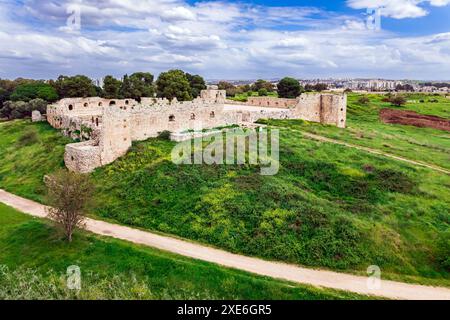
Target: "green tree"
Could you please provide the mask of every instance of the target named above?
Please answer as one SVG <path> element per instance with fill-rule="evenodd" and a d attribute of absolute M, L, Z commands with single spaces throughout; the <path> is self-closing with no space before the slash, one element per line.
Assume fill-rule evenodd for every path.
<path fill-rule="evenodd" d="M 263 96 L 268 96 L 268 90 L 266 88 L 262 88 L 258 90 L 258 95 L 262 97 Z"/>
<path fill-rule="evenodd" d="M 131 94 L 128 98 L 132 98 L 138 100 L 143 97 L 153 97 L 155 92 L 153 82 L 155 77 L 150 73 L 138 72 L 133 74 L 129 77 L 131 89 Z"/>
<path fill-rule="evenodd" d="M 143 97 L 154 97 L 154 88 L 153 84 L 154 76 L 149 73 L 138 72 L 131 75 L 132 76 L 124 75 L 120 90 L 120 94 L 121 98 L 131 98 L 139 101 Z"/>
<path fill-rule="evenodd" d="M 300 84 L 299 81 L 293 78 L 285 77 L 278 84 L 278 94 L 280 98 L 296 98 L 302 93 L 303 89 Z"/>
<path fill-rule="evenodd" d="M 274 90 L 272 83 L 269 82 L 261 79 L 259 79 L 251 86 L 251 90 L 257 92 L 262 89 L 266 89 L 267 92 L 273 92 Z"/>
<path fill-rule="evenodd" d="M 71 77 L 63 76 L 59 76 L 55 82 L 52 82 L 52 84 L 58 92 L 60 98 L 83 97 L 92 97 L 97 95 L 96 87 L 94 85 L 91 79 L 83 75 L 78 75 Z"/>
<path fill-rule="evenodd" d="M 107 99 L 118 99 L 119 97 L 122 82 L 119 80 L 110 75 L 109 75 L 104 78 L 103 92 L 102 96 Z"/>
<path fill-rule="evenodd" d="M 10 99 L 14 101 L 23 101 L 27 102 L 31 100 L 39 98 L 45 100 L 49 102 L 53 102 L 58 100 L 58 94 L 54 88 L 50 85 L 42 82 L 34 82 L 32 83 L 28 83 L 17 86 L 13 93 L 11 94 Z"/>
<path fill-rule="evenodd" d="M 191 88 L 188 79 L 186 75 L 183 71 L 179 70 L 169 70 L 171 71 L 161 73 L 156 83 L 157 87 L 157 93 L 158 97 L 166 98 L 170 100 L 176 97 L 180 101 L 187 101 L 192 100 Z"/>
<path fill-rule="evenodd" d="M 240 93 L 242 91 L 236 87 L 236 86 L 229 82 L 224 81 L 220 81 L 218 84 L 218 89 L 221 90 L 226 90 L 226 93 L 228 97 L 233 97 Z"/>
<path fill-rule="evenodd" d="M 119 93 L 121 98 L 131 98 L 133 95 L 132 85 L 128 75 L 126 73 L 123 78 Z"/>
<path fill-rule="evenodd" d="M 324 83 L 319 83 L 315 85 L 314 88 L 315 91 L 320 92 L 326 90 L 328 90 L 328 85 Z"/>
<path fill-rule="evenodd" d="M 206 83 L 204 79 L 204 78 L 199 75 L 192 75 L 188 73 L 186 75 L 191 87 L 191 94 L 193 98 L 198 98 L 196 97 L 200 96 L 201 91 L 207 89 Z"/>
<path fill-rule="evenodd" d="M 245 93 L 251 91 L 251 86 L 248 84 L 244 85 L 242 85 L 238 87 L 241 92 Z"/>

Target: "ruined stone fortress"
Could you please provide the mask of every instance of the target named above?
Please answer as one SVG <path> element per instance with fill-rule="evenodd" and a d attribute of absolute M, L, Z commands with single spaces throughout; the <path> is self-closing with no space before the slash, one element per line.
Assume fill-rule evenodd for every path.
<path fill-rule="evenodd" d="M 170 101 L 166 99 L 144 98 L 139 102 L 132 99 L 112 100 L 97 98 L 70 98 L 61 100 L 47 107 L 47 120 L 54 128 L 63 130 L 65 134 L 79 141 L 66 146 L 65 163 L 69 170 L 84 173 L 90 172 L 97 168 L 111 163 L 127 153 L 133 141 L 141 141 L 156 137 L 163 132 L 168 131 L 172 133 L 172 139 L 177 141 L 177 134 L 192 132 L 203 129 L 211 129 L 235 125 L 247 125 L 262 119 L 299 119 L 326 124 L 331 124 L 345 129 L 347 99 L 346 95 L 324 94 L 304 94 L 296 99 L 282 99 L 266 97 L 252 98 L 246 103 L 240 103 L 227 100 L 225 91 L 210 89 L 201 92 L 201 96 L 193 101 L 187 102 Z"/>

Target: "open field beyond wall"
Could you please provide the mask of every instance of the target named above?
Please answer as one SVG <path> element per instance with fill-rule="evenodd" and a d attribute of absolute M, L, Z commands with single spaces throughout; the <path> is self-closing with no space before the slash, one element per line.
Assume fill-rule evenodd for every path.
<path fill-rule="evenodd" d="M 404 126 L 382 124 L 378 117 L 378 110 L 385 105 L 378 96 L 371 97 L 369 105 L 359 105 L 357 96 L 349 96 L 349 128 L 345 130 L 297 121 L 274 121 L 269 124 L 287 128 L 281 130 L 281 168 L 278 175 L 271 177 L 259 176 L 259 168 L 250 166 L 176 166 L 170 162 L 170 153 L 174 144 L 168 141 L 155 139 L 135 144 L 129 154 L 110 165 L 91 174 L 98 186 L 96 193 L 97 207 L 90 213 L 94 216 L 137 227 L 172 234 L 223 248 L 230 251 L 304 265 L 363 274 L 369 265 L 380 265 L 385 278 L 446 286 L 450 286 L 449 264 L 450 214 L 450 176 L 437 172 L 342 146 L 305 139 L 299 131 L 306 131 L 381 150 L 450 169 L 450 136 L 448 132 Z M 63 145 L 67 140 L 45 124 L 34 125 L 20 121 L 0 124 L 0 187 L 16 194 L 43 202 L 44 187 L 42 181 L 43 175 L 63 166 Z M 402 108 L 448 118 L 448 102 L 441 99 L 439 103 L 411 103 Z"/>

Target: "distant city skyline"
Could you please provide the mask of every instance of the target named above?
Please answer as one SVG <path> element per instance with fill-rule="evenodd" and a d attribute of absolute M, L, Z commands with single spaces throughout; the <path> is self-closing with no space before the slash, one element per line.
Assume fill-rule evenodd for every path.
<path fill-rule="evenodd" d="M 96 80 L 110 74 L 119 78 L 124 74 L 139 71 L 151 72 L 156 75 L 165 70 L 178 68 L 190 73 L 200 74 L 207 79 L 233 79 L 240 80 L 281 78 L 287 76 L 304 79 L 329 78 L 351 78 L 436 81 L 450 81 L 450 28 L 447 21 L 450 16 L 450 0 L 346 0 L 336 1 L 314 0 L 294 1 L 252 0 L 230 1 L 154 0 L 63 0 L 59 1 L 17 0 L 0 0 L 0 40 L 2 47 L 0 54 L 0 78 L 13 79 L 19 77 L 42 79 L 56 78 L 60 74 L 69 75 L 84 74 Z"/>

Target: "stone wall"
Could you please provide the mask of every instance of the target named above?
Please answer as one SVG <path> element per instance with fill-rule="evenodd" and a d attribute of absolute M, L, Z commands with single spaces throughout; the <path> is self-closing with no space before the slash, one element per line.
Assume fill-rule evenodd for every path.
<path fill-rule="evenodd" d="M 73 138 L 87 141 L 66 145 L 65 162 L 67 167 L 71 170 L 85 173 L 90 172 L 99 167 L 109 164 L 127 153 L 133 141 L 140 141 L 157 136 L 164 131 L 171 131 L 173 137 L 191 130 L 198 131 L 233 125 L 247 125 L 262 119 L 300 119 L 345 127 L 346 123 L 346 95 L 321 94 L 305 94 L 296 99 L 281 99 L 266 97 L 253 100 L 248 104 L 227 109 L 225 91 L 215 90 L 203 90 L 201 96 L 193 101 L 187 102 L 170 101 L 166 99 L 144 98 L 139 103 L 132 99 L 114 100 L 98 98 L 84 98 L 64 99 L 55 104 L 48 106 L 47 111 L 48 122 L 57 129 L 62 129 L 64 133 Z"/>
<path fill-rule="evenodd" d="M 75 172 L 86 173 L 91 172 L 97 168 L 102 166 L 102 162 L 100 156 L 101 152 L 100 147 L 96 145 L 96 141 L 93 140 L 85 142 L 66 145 L 64 159 L 66 167 L 70 170 Z"/>
<path fill-rule="evenodd" d="M 303 94 L 297 99 L 297 103 L 293 110 L 293 118 L 303 119 L 303 120 L 325 124 L 335 125 L 341 128 L 346 128 L 347 98 L 345 94 L 340 95 L 334 94 Z"/>
<path fill-rule="evenodd" d="M 212 102 L 208 100 L 198 99 L 191 102 L 182 102 L 170 103 L 163 101 L 159 101 L 152 105 L 147 105 L 143 104 L 130 113 L 132 128 L 131 135 L 133 141 L 139 141 L 158 136 L 162 131 L 179 132 L 198 129 L 211 129 L 220 126 L 230 124 L 231 119 L 228 118 L 223 109 L 223 105 Z"/>
<path fill-rule="evenodd" d="M 226 99 L 226 90 L 210 89 L 206 90 L 202 90 L 201 93 L 200 98 L 204 100 L 208 100 L 217 102 L 218 103 L 223 103 Z"/>
<path fill-rule="evenodd" d="M 246 104 L 252 106 L 270 107 L 273 108 L 287 108 L 295 106 L 297 102 L 297 99 L 290 99 L 271 97 L 249 97 Z"/>
<path fill-rule="evenodd" d="M 346 128 L 347 96 L 345 95 L 323 94 L 325 95 L 321 95 L 321 116 L 320 123 L 326 124 L 335 125 L 340 128 Z"/>

